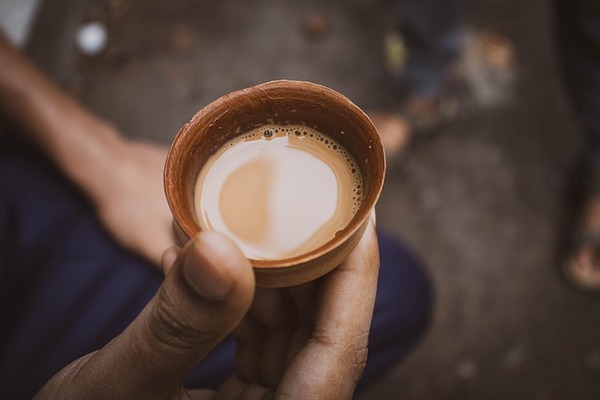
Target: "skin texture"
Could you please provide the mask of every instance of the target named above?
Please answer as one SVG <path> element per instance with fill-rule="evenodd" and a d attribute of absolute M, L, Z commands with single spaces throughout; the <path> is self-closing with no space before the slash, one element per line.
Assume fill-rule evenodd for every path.
<path fill-rule="evenodd" d="M 358 246 L 340 266 L 319 280 L 295 288 L 262 290 L 256 289 L 252 267 L 232 241 L 216 233 L 200 233 L 182 248 L 172 247 L 171 218 L 163 193 L 162 178 L 165 150 L 157 146 L 126 140 L 111 126 L 88 112 L 47 78 L 0 35 L 0 117 L 42 150 L 89 198 L 102 222 L 118 242 L 161 266 L 166 278 L 157 293 L 131 325 L 104 347 L 75 361 L 56 374 L 36 395 L 37 399 L 224 399 L 302 398 L 339 399 L 351 398 L 366 363 L 368 335 L 375 297 L 379 264 L 376 236 L 372 221 Z M 216 392 L 195 389 L 189 391 L 182 387 L 182 378 L 228 334 L 236 336 L 239 345 L 236 360 L 237 372 Z"/>
<path fill-rule="evenodd" d="M 171 216 L 163 191 L 162 175 L 166 152 L 165 148 L 149 143 L 124 139 L 112 126 L 84 109 L 79 103 L 46 78 L 38 69 L 9 44 L 0 33 L 0 116 L 3 122 L 7 122 L 14 126 L 16 131 L 37 146 L 88 196 L 105 228 L 124 246 L 154 262 L 158 267 L 163 252 L 174 243 L 171 231 Z"/>
<path fill-rule="evenodd" d="M 220 234 L 208 232 L 199 234 L 182 249 L 171 249 L 164 257 L 165 266 L 166 278 L 156 295 L 138 317 L 123 333 L 101 349 L 75 361 L 52 378 L 37 395 L 36 399 L 86 398 L 91 399 L 259 399 L 270 398 L 295 399 L 313 398 L 326 399 L 351 399 L 366 363 L 368 335 L 375 297 L 378 271 L 378 251 L 374 227 L 370 224 L 360 243 L 343 264 L 319 280 L 289 289 L 255 290 L 252 268 L 234 243 Z M 217 392 L 205 390 L 185 390 L 181 383 L 187 372 L 232 331 L 238 342 L 236 361 L 236 374 L 227 380 Z"/>

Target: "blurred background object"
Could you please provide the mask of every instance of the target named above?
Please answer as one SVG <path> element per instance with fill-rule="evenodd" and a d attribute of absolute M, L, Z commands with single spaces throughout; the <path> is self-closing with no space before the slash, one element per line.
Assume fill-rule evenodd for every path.
<path fill-rule="evenodd" d="M 406 361 L 361 397 L 367 399 L 599 399 L 598 363 L 600 336 L 600 301 L 564 285 L 558 272 L 557 255 L 569 168 L 582 144 L 583 135 L 573 116 L 560 79 L 553 34 L 551 2 L 543 0 L 465 0 L 464 5 L 464 50 L 448 79 L 448 91 L 460 105 L 454 123 L 440 135 L 407 152 L 401 168 L 391 169 L 378 209 L 378 224 L 408 241 L 427 261 L 437 289 L 436 313 L 426 339 Z M 395 94 L 386 59 L 386 35 L 393 30 L 395 22 L 389 1 L 342 0 L 290 2 L 259 0 L 254 2 L 199 0 L 0 0 L 0 21 L 35 60 L 62 85 L 128 135 L 168 143 L 179 128 L 200 108 L 224 93 L 276 78 L 304 79 L 324 84 L 346 95 L 366 110 L 395 104 Z M 107 28 L 106 48 L 94 58 L 82 55 L 76 48 L 77 29 L 88 21 L 98 21 Z"/>
<path fill-rule="evenodd" d="M 28 38 L 32 23 L 34 19 L 40 0 L 21 0 L 17 1 L 3 0 L 0 3 L 0 25 L 8 38 L 18 45 L 23 45 Z"/>
<path fill-rule="evenodd" d="M 92 21 L 84 24 L 78 29 L 77 34 L 76 41 L 78 49 L 82 54 L 89 56 L 94 56 L 99 54 L 105 49 L 107 38 L 107 32 L 105 26 L 99 22 Z"/>

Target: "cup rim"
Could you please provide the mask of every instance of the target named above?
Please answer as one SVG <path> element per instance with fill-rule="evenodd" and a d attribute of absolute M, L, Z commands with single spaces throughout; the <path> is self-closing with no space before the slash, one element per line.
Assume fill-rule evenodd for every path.
<path fill-rule="evenodd" d="M 284 90 L 300 92 L 304 91 L 317 92 L 349 108 L 371 132 L 373 138 L 372 149 L 383 162 L 381 170 L 376 172 L 376 179 L 370 184 L 374 185 L 366 202 L 362 202 L 352 220 L 342 229 L 342 233 L 316 248 L 308 252 L 293 257 L 277 259 L 248 259 L 255 268 L 275 269 L 291 267 L 317 259 L 323 256 L 342 244 L 355 234 L 368 219 L 382 192 L 385 176 L 386 161 L 382 143 L 378 132 L 367 114 L 349 99 L 340 93 L 324 85 L 306 81 L 280 79 L 270 81 L 246 88 L 237 90 L 216 99 L 198 111 L 176 134 L 169 149 L 164 170 L 164 188 L 168 204 L 174 218 L 174 222 L 187 237 L 191 238 L 202 230 L 198 222 L 187 217 L 182 202 L 175 194 L 180 189 L 173 175 L 177 169 L 177 160 L 184 150 L 180 145 L 182 138 L 191 133 L 193 126 L 203 119 L 227 109 L 226 105 L 235 99 L 245 97 L 257 92 L 279 91 Z"/>

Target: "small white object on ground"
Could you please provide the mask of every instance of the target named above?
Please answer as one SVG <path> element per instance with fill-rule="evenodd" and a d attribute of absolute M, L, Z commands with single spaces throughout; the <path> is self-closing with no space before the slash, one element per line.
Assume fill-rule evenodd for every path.
<path fill-rule="evenodd" d="M 77 46 L 80 52 L 88 56 L 93 56 L 101 53 L 105 49 L 107 38 L 107 31 L 105 25 L 100 22 L 88 22 L 80 27 L 77 32 L 76 40 Z"/>

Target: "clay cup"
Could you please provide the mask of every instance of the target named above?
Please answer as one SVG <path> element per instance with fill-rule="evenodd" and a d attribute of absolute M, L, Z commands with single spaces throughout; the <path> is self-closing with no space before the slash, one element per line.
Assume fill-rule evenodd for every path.
<path fill-rule="evenodd" d="M 363 200 L 352 220 L 333 239 L 308 253 L 286 259 L 268 260 L 249 259 L 254 268 L 257 286 L 264 287 L 285 287 L 298 285 L 318 278 L 338 266 L 354 248 L 364 233 L 372 211 L 381 193 L 385 172 L 385 158 L 382 144 L 377 131 L 365 113 L 347 98 L 334 90 L 318 84 L 300 81 L 278 80 L 230 93 L 214 101 L 195 114 L 190 121 L 183 126 L 174 139 L 170 148 L 165 167 L 164 179 L 166 196 L 174 218 L 173 227 L 178 240 L 182 245 L 201 230 L 195 214 L 194 191 L 198 174 L 208 158 L 232 138 L 265 124 L 304 124 L 329 136 L 345 147 L 358 163 L 363 180 Z"/>

